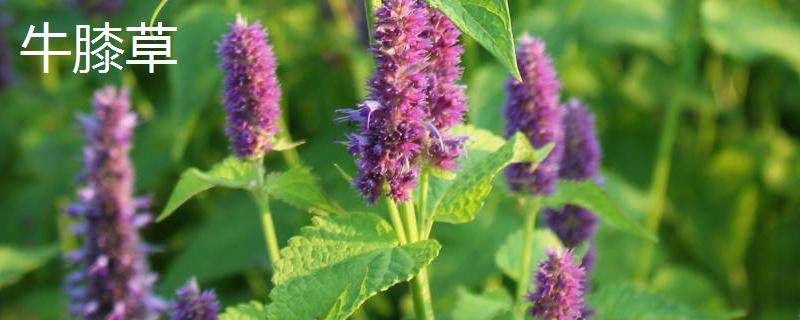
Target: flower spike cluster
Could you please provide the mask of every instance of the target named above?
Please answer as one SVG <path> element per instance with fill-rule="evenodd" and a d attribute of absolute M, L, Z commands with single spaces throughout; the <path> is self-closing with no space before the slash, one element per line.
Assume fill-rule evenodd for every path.
<path fill-rule="evenodd" d="M 529 314 L 547 320 L 571 320 L 578 319 L 582 314 L 584 306 L 583 295 L 584 270 L 580 267 L 573 264 L 573 258 L 569 251 L 562 251 L 548 250 L 546 259 L 540 263 L 534 280 L 536 291 L 528 294 L 528 298 L 533 304 Z"/>
<path fill-rule="evenodd" d="M 79 268 L 66 277 L 67 292 L 71 300 L 70 312 L 73 316 L 85 319 L 156 319 L 166 304 L 151 293 L 157 275 L 150 273 L 146 258 L 148 249 L 138 236 L 138 229 L 150 221 L 152 217 L 147 213 L 140 213 L 149 206 L 149 198 L 132 198 L 134 173 L 129 157 L 132 141 L 132 131 L 138 119 L 130 110 L 128 90 L 107 87 L 96 92 L 93 101 L 93 114 L 80 118 L 88 141 L 84 149 L 84 162 L 81 180 L 87 185 L 78 192 L 79 201 L 68 208 L 66 213 L 82 222 L 72 226 L 73 233 L 85 239 L 82 247 L 66 255 L 67 262 Z"/>
<path fill-rule="evenodd" d="M 231 25 L 232 31 L 225 36 L 218 48 L 218 53 L 222 60 L 221 67 L 225 74 L 224 85 L 223 102 L 227 115 L 226 133 L 231 141 L 231 148 L 240 159 L 253 159 L 261 157 L 271 149 L 270 140 L 278 131 L 277 125 L 281 111 L 279 105 L 281 92 L 276 75 L 276 62 L 272 48 L 267 42 L 268 36 L 262 25 L 258 22 L 248 25 L 240 15 L 236 22 Z"/>
<path fill-rule="evenodd" d="M 369 81 L 370 93 L 367 101 L 360 103 L 357 110 L 339 110 L 346 115 L 339 120 L 359 123 L 360 132 L 349 134 L 348 151 L 357 157 L 358 174 L 353 183 L 368 202 L 373 203 L 384 193 L 384 183 L 388 185 L 388 195 L 396 201 L 401 202 L 410 200 L 410 190 L 415 187 L 419 171 L 418 163 L 423 155 L 426 140 L 431 126 L 425 125 L 428 115 L 426 90 L 429 86 L 428 65 L 428 56 L 431 44 L 427 35 L 429 19 L 427 5 L 418 0 L 384 0 L 382 6 L 376 10 L 375 43 L 371 49 L 376 58 L 376 71 Z"/>
<path fill-rule="evenodd" d="M 572 100 L 564 108 L 566 112 L 563 118 L 562 124 L 564 129 L 564 153 L 559 173 L 560 179 L 581 181 L 590 180 L 597 180 L 601 156 L 595 128 L 593 115 L 577 100 Z M 567 205 L 559 211 L 546 209 L 544 213 L 544 221 L 559 237 L 567 247 L 573 248 L 592 238 L 596 230 L 598 219 L 592 212 L 582 207 L 574 205 Z"/>
<path fill-rule="evenodd" d="M 216 320 L 218 312 L 219 306 L 215 293 L 211 290 L 205 291 L 201 291 L 197 283 L 196 279 L 192 279 L 177 291 L 178 299 L 171 302 L 170 309 L 170 320 Z"/>
<path fill-rule="evenodd" d="M 512 79 L 507 86 L 509 96 L 504 111 L 507 122 L 505 136 L 509 137 L 518 131 L 524 133 L 535 148 L 540 148 L 550 143 L 554 143 L 554 147 L 548 156 L 532 171 L 532 164 L 528 163 L 511 164 L 504 173 L 512 191 L 534 194 L 549 195 L 555 191 L 559 173 L 559 166 L 563 153 L 563 134 L 561 123 L 562 109 L 559 105 L 559 92 L 560 86 L 550 57 L 546 55 L 544 43 L 540 40 L 526 35 L 522 37 L 517 50 L 517 58 L 522 81 Z"/>
<path fill-rule="evenodd" d="M 349 134 L 348 151 L 357 157 L 358 175 L 354 181 L 354 185 L 369 203 L 373 203 L 385 192 L 396 201 L 400 202 L 409 200 L 409 191 L 415 187 L 421 163 L 444 170 L 454 170 L 459 167 L 455 161 L 462 153 L 465 137 L 453 137 L 450 132 L 451 128 L 462 122 L 467 108 L 464 86 L 457 83 L 463 72 L 459 64 L 464 50 L 458 43 L 459 31 L 447 17 L 420 0 L 384 0 L 381 7 L 376 10 L 375 41 L 372 51 L 376 58 L 377 69 L 369 82 L 370 94 L 367 100 L 359 104 L 356 109 L 338 110 L 345 115 L 337 120 L 359 124 L 360 132 Z"/>
<path fill-rule="evenodd" d="M 463 47 L 457 42 L 461 33 L 446 16 L 434 8 L 430 8 L 430 36 L 432 44 L 430 58 L 430 73 L 429 108 L 430 122 L 433 127 L 431 131 L 428 155 L 428 160 L 431 165 L 444 170 L 452 170 L 457 169 L 458 165 L 455 161 L 460 155 L 466 137 L 451 137 L 449 131 L 454 126 L 463 122 L 467 107 L 465 91 L 466 87 L 457 83 L 461 78 L 463 71 L 460 65 L 461 57 L 464 51 Z"/>

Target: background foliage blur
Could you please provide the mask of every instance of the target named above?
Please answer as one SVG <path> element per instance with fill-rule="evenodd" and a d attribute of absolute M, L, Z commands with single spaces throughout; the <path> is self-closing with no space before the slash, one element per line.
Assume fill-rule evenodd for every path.
<path fill-rule="evenodd" d="M 670 107 L 679 112 L 673 155 L 660 163 L 670 166 L 665 214 L 647 292 L 669 295 L 669 301 L 653 300 L 665 307 L 684 305 L 717 316 L 744 309 L 747 319 L 796 319 L 800 303 L 800 97 L 800 0 L 510 0 L 515 35 L 527 33 L 544 38 L 564 85 L 562 98 L 581 97 L 596 114 L 604 151 L 605 186 L 629 214 L 644 220 L 659 138 Z M 347 126 L 333 124 L 334 109 L 353 106 L 365 94 L 364 83 L 371 70 L 361 0 L 170 1 L 158 19 L 180 28 L 172 37 L 177 66 L 160 67 L 153 76 L 144 68 L 127 66 L 124 71 L 103 75 L 73 75 L 73 57 L 51 57 L 51 74 L 41 74 L 41 58 L 18 56 L 28 26 L 50 21 L 52 30 L 71 34 L 68 40 L 54 40 L 56 49 L 74 50 L 74 25 L 109 21 L 116 26 L 129 26 L 148 20 L 158 1 L 127 1 L 118 15 L 110 18 L 89 16 L 79 9 L 55 0 L 12 0 L 0 5 L 0 13 L 6 22 L 2 29 L 13 60 L 13 85 L 0 92 L 0 273 L 0 319 L 63 319 L 66 301 L 60 292 L 64 267 L 56 252 L 76 245 L 64 230 L 62 210 L 74 197 L 75 179 L 80 167 L 82 137 L 74 115 L 88 111 L 91 92 L 104 84 L 122 84 L 132 89 L 135 109 L 143 119 L 136 133 L 133 155 L 137 171 L 137 191 L 155 195 L 154 213 L 161 209 L 181 171 L 190 166 L 206 168 L 228 155 L 215 46 L 238 11 L 268 27 L 279 63 L 279 75 L 284 92 L 283 106 L 293 138 L 308 141 L 299 150 L 303 162 L 311 166 L 331 196 L 346 208 L 366 208 L 334 167 L 335 162 L 351 173 L 355 168 L 344 147 L 333 142 L 343 139 Z M 196 276 L 203 287 L 216 288 L 225 305 L 267 297 L 269 272 L 255 209 L 239 191 L 212 192 L 188 203 L 172 218 L 146 228 L 145 238 L 160 249 L 150 259 L 160 275 L 159 290 L 166 297 L 187 278 Z M 450 317 L 459 295 L 509 284 L 495 266 L 494 253 L 520 221 L 499 187 L 475 222 L 459 226 L 439 225 L 434 232 L 445 248 L 431 268 L 436 309 L 442 319 Z M 465 83 L 469 85 L 469 123 L 500 133 L 504 124 L 499 112 L 504 102 L 505 69 L 473 41 L 465 38 Z M 632 279 L 641 239 L 602 227 L 598 236 L 598 267 L 591 282 L 596 289 Z M 409 308 L 403 285 L 370 300 L 358 318 L 398 319 L 398 308 Z M 275 203 L 276 220 L 282 244 L 310 219 L 307 213 Z M 285 167 L 281 154 L 272 154 L 267 161 L 272 168 Z M 13 270 L 37 270 L 20 277 Z"/>

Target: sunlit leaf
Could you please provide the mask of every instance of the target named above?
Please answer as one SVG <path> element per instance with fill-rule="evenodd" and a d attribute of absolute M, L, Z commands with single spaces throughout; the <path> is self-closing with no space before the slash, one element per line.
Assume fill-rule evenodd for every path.
<path fill-rule="evenodd" d="M 519 275 L 523 242 L 522 230 L 520 229 L 509 235 L 505 242 L 495 254 L 495 261 L 498 267 L 509 277 L 519 282 L 520 275 Z M 533 269 L 542 261 L 546 259 L 546 251 L 549 249 L 562 249 L 563 245 L 556 235 L 548 229 L 539 229 L 534 231 L 531 252 L 531 261 L 530 265 Z M 527 283 L 529 280 L 522 280 Z"/>
<path fill-rule="evenodd" d="M 427 0 L 429 4 L 443 12 L 462 31 L 473 38 L 497 58 L 515 78 L 522 79 L 517 66 L 514 41 L 508 4 L 506 0 Z"/>
<path fill-rule="evenodd" d="M 32 248 L 25 248 L 6 246 L 0 246 L 0 288 L 14 283 L 27 273 L 32 271 L 38 268 L 55 256 L 58 252 L 58 246 L 54 245 Z"/>
<path fill-rule="evenodd" d="M 396 284 L 410 279 L 438 255 L 440 246 L 435 240 L 426 240 L 404 245 L 399 245 L 392 227 L 379 217 L 371 214 L 356 213 L 332 218 L 314 217 L 312 226 L 301 229 L 301 235 L 290 239 L 288 247 L 281 250 L 281 259 L 276 263 L 273 281 L 276 287 L 270 293 L 271 304 L 267 307 L 268 318 L 289 320 L 326 319 L 345 319 L 370 297 Z"/>
<path fill-rule="evenodd" d="M 308 168 L 301 166 L 292 168 L 285 172 L 271 173 L 266 177 L 265 186 L 266 193 L 273 197 L 285 202 L 295 207 L 313 212 L 326 214 L 331 213 L 343 213 L 343 211 L 330 202 L 323 192 L 316 179 Z"/>

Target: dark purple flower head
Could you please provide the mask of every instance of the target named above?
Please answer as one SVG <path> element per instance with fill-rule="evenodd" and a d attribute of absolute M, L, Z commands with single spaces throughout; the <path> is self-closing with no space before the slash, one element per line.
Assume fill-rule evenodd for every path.
<path fill-rule="evenodd" d="M 533 305 L 530 311 L 531 315 L 547 320 L 571 320 L 578 319 L 581 315 L 584 307 L 583 294 L 584 270 L 580 267 L 573 264 L 573 258 L 569 251 L 558 251 L 550 249 L 547 253 L 547 259 L 540 263 L 534 280 L 536 291 L 528 294 L 528 299 Z"/>
<path fill-rule="evenodd" d="M 94 16 L 107 17 L 116 16 L 124 4 L 124 0 L 66 0 L 72 5 L 82 9 L 87 13 Z"/>
<path fill-rule="evenodd" d="M 565 114 L 562 120 L 564 131 L 564 153 L 560 168 L 560 178 L 568 180 L 582 180 L 597 179 L 601 157 L 600 147 L 596 134 L 593 115 L 589 113 L 585 106 L 577 100 L 573 99 L 565 107 Z"/>
<path fill-rule="evenodd" d="M 151 293 L 156 274 L 150 273 L 146 258 L 147 248 L 138 235 L 138 229 L 150 221 L 150 214 L 141 212 L 149 206 L 147 198 L 136 198 L 132 197 L 133 185 L 133 170 L 129 157 L 132 141 L 132 131 L 138 119 L 130 110 L 128 90 L 107 87 L 96 92 L 93 102 L 93 113 L 80 119 L 85 131 L 87 143 L 84 149 L 84 166 L 81 179 L 86 186 L 78 191 L 78 202 L 67 208 L 67 214 L 82 221 L 71 228 L 75 234 L 84 238 L 82 247 L 66 255 L 67 260 L 78 267 L 66 280 L 68 294 L 72 301 L 69 311 L 73 316 L 86 319 L 156 319 L 166 304 Z"/>
<path fill-rule="evenodd" d="M 11 70 L 10 51 L 6 42 L 5 36 L 8 29 L 8 21 L 7 17 L 2 13 L 0 13 L 0 91 L 10 85 L 12 78 L 11 74 Z M 4 1 L 0 1 L 0 6 L 4 5 Z"/>
<path fill-rule="evenodd" d="M 218 48 L 218 53 L 222 61 L 221 68 L 225 72 L 223 102 L 227 115 L 226 133 L 231 140 L 231 148 L 239 158 L 246 159 L 259 158 L 271 149 L 270 140 L 278 130 L 277 124 L 281 111 L 279 105 L 281 93 L 276 75 L 276 62 L 271 46 L 267 43 L 268 35 L 259 22 L 248 25 L 240 15 L 236 22 L 231 25 L 232 31 L 226 35 Z"/>
<path fill-rule="evenodd" d="M 559 238 L 566 247 L 570 248 L 574 248 L 586 241 L 591 239 L 595 233 L 598 221 L 597 217 L 590 210 L 574 205 L 566 205 L 560 210 L 556 210 L 548 208 L 544 210 L 544 222 Z"/>
<path fill-rule="evenodd" d="M 461 56 L 465 50 L 458 42 L 460 32 L 447 17 L 434 8 L 430 8 L 429 20 L 430 28 L 429 34 L 432 45 L 430 52 L 430 66 L 429 112 L 431 125 L 428 158 L 430 165 L 446 170 L 452 170 L 458 167 L 455 161 L 460 154 L 466 139 L 462 137 L 451 137 L 449 130 L 454 126 L 463 122 L 467 106 L 465 91 L 465 86 L 456 83 L 461 79 L 463 71 L 460 65 Z"/>
<path fill-rule="evenodd" d="M 215 293 L 210 290 L 201 292 L 196 279 L 192 279 L 177 291 L 178 299 L 172 302 L 170 306 L 171 320 L 216 320 L 219 306 Z"/>
<path fill-rule="evenodd" d="M 419 0 L 384 0 L 382 6 L 376 10 L 375 43 L 371 49 L 376 58 L 376 70 L 368 83 L 370 87 L 369 99 L 359 104 L 357 110 L 339 110 L 346 115 L 339 120 L 359 123 L 360 132 L 349 134 L 348 150 L 357 158 L 358 175 L 354 180 L 354 185 L 371 204 L 384 192 L 384 184 L 388 185 L 388 195 L 398 202 L 408 201 L 410 197 L 409 190 L 415 187 L 419 171 L 418 164 L 423 155 L 430 129 L 426 124 L 428 117 L 426 90 L 429 86 L 428 57 L 431 46 L 428 36 L 428 6 Z"/>
<path fill-rule="evenodd" d="M 522 37 L 517 50 L 518 65 L 523 81 L 518 81 L 513 79 L 508 83 L 507 88 L 509 95 L 504 111 L 507 123 L 505 136 L 509 137 L 518 131 L 524 133 L 534 147 L 540 148 L 550 143 L 554 143 L 554 147 L 550 154 L 532 171 L 532 164 L 528 163 L 511 164 L 505 173 L 508 182 L 513 191 L 535 194 L 548 195 L 554 192 L 558 178 L 559 166 L 563 153 L 563 132 L 561 124 L 562 109 L 559 105 L 559 91 L 560 85 L 556 78 L 556 74 L 550 57 L 546 55 L 544 43 L 538 39 L 526 35 Z"/>

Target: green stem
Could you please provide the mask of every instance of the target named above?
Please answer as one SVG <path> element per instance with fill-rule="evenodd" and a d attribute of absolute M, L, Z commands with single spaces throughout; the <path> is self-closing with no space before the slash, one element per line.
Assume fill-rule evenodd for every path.
<path fill-rule="evenodd" d="M 664 213 L 671 161 L 674 144 L 676 138 L 678 122 L 681 108 L 680 99 L 673 99 L 668 107 L 665 122 L 660 136 L 656 161 L 651 184 L 649 197 L 651 206 L 644 226 L 653 234 L 657 234 Z M 638 264 L 635 280 L 640 283 L 644 283 L 647 279 L 650 270 L 655 243 L 647 241 L 643 243 L 639 253 Z"/>
<path fill-rule="evenodd" d="M 433 310 L 427 270 L 426 268 L 422 268 L 420 271 L 410 282 L 411 291 L 414 304 L 415 315 L 417 320 L 434 320 L 434 315 Z M 411 243 L 419 241 L 419 236 L 417 224 L 417 219 L 413 202 L 408 201 L 401 204 L 401 208 L 404 213 L 402 217 L 407 236 Z"/>
<path fill-rule="evenodd" d="M 272 263 L 273 269 L 280 258 L 280 249 L 278 249 L 278 238 L 275 234 L 275 225 L 272 220 L 272 212 L 269 211 L 269 205 L 265 199 L 261 201 L 264 202 L 261 208 L 261 224 L 264 229 L 264 238 L 267 243 L 267 253 L 269 253 L 269 259 Z"/>
<path fill-rule="evenodd" d="M 263 232 L 264 234 L 267 251 L 272 266 L 274 267 L 280 257 L 277 237 L 267 195 L 262 191 L 264 187 L 264 180 L 265 170 L 262 157 L 252 161 L 259 167 L 258 179 L 255 188 L 251 189 L 251 193 L 255 200 L 259 208 L 260 212 Z"/>
<path fill-rule="evenodd" d="M 412 291 L 412 296 L 414 303 L 414 307 L 416 319 L 421 320 L 432 320 L 435 318 L 432 307 L 427 268 L 423 268 L 410 282 L 410 286 Z"/>
<path fill-rule="evenodd" d="M 403 222 L 407 238 L 410 244 L 419 241 L 419 236 L 416 216 L 413 203 L 411 201 L 407 201 L 400 204 L 404 214 L 400 216 Z"/>
<path fill-rule="evenodd" d="M 422 240 L 428 239 L 430 232 L 430 227 L 432 227 L 433 220 L 429 213 L 427 209 L 428 196 L 429 184 L 429 174 L 428 170 L 423 170 L 419 182 L 419 205 L 421 228 L 419 231 L 419 238 Z"/>
<path fill-rule="evenodd" d="M 526 307 L 524 300 L 527 293 L 529 281 L 531 277 L 531 260 L 534 230 L 536 217 L 540 208 L 540 198 L 534 196 L 531 200 L 524 199 L 520 200 L 519 207 L 523 216 L 523 239 L 519 273 L 520 277 L 517 284 L 517 301 L 514 319 L 524 319 Z"/>
<path fill-rule="evenodd" d="M 409 242 L 406 236 L 405 229 L 396 204 L 390 197 L 386 197 L 387 206 L 388 208 L 390 217 L 400 244 L 405 244 Z"/>

